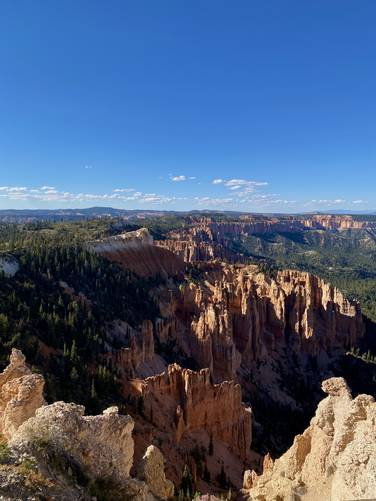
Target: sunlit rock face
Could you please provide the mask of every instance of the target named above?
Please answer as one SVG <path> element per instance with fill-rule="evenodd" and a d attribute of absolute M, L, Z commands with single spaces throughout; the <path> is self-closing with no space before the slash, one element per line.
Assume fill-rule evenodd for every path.
<path fill-rule="evenodd" d="M 150 421 L 160 428 L 170 427 L 179 443 L 183 437 L 197 430 L 202 430 L 215 440 L 220 440 L 242 458 L 247 461 L 250 452 L 251 440 L 251 414 L 242 403 L 241 390 L 240 386 L 231 381 L 225 381 L 219 384 L 213 384 L 208 368 L 197 372 L 182 368 L 176 364 L 169 366 L 167 371 L 159 375 L 148 378 L 137 385 L 137 390 L 143 398 L 145 413 L 150 414 Z"/>
<path fill-rule="evenodd" d="M 35 443 L 47 443 L 52 450 L 63 451 L 71 456 L 90 477 L 97 478 L 107 476 L 120 483 L 128 479 L 133 460 L 134 446 L 132 435 L 134 423 L 130 416 L 119 415 L 116 407 L 109 408 L 100 415 L 92 416 L 84 416 L 84 407 L 73 403 L 57 402 L 56 403 L 41 407 L 36 411 L 35 416 L 25 422 L 12 437 L 11 442 L 12 446 L 24 449 L 33 449 Z"/>
<path fill-rule="evenodd" d="M 197 477 L 197 465 L 191 456 L 193 451 L 200 451 L 201 463 L 214 481 L 221 469 L 221 464 L 225 464 L 227 474 L 234 486 L 240 488 L 243 470 L 249 463 L 251 452 L 252 426 L 252 412 L 242 403 L 241 386 L 231 381 L 224 381 L 218 384 L 213 383 L 209 369 L 194 371 L 182 368 L 176 364 L 172 364 L 162 373 L 142 380 L 136 379 L 130 381 L 127 396 L 142 402 L 141 412 L 143 419 L 136 426 L 135 442 L 138 448 L 151 439 L 160 446 L 166 461 L 166 471 L 176 485 L 180 485 L 184 470 L 188 464 L 193 477 Z M 204 484 L 201 488 L 208 489 Z"/>
<path fill-rule="evenodd" d="M 7 446 L 3 446 L 3 460 L 7 462 L 7 467 L 0 472 L 0 494 L 7 496 L 3 499 L 19 499 L 32 500 L 36 490 L 40 488 L 44 498 L 57 499 L 88 500 L 93 499 L 87 487 L 105 479 L 111 492 L 116 491 L 117 499 L 126 499 L 138 501 L 147 501 L 166 500 L 172 496 L 174 488 L 172 483 L 166 478 L 164 470 L 164 459 L 160 451 L 154 446 L 148 448 L 144 456 L 143 467 L 138 478 L 131 478 L 130 471 L 134 461 L 133 418 L 128 415 L 120 415 L 116 406 L 110 407 L 100 415 L 86 416 L 84 407 L 73 403 L 59 402 L 47 405 L 43 398 L 44 378 L 38 374 L 33 374 L 26 364 L 24 355 L 18 349 L 13 349 L 10 358 L 10 363 L 0 376 L 0 428 L 1 438 L 7 440 Z M 27 463 L 28 468 L 26 473 L 18 466 Z"/>
<path fill-rule="evenodd" d="M 202 268 L 199 280 L 181 285 L 170 305 L 170 312 L 162 303 L 160 309 L 176 320 L 170 324 L 167 337 L 173 340 L 203 368 L 210 368 L 215 380 L 233 379 L 241 372 L 252 370 L 257 362 L 269 365 L 274 358 L 283 361 L 283 357 L 296 354 L 302 364 L 306 358 L 314 357 L 318 364 L 325 364 L 329 358 L 351 346 L 362 336 L 364 329 L 359 305 L 346 299 L 339 290 L 317 277 L 308 273 L 289 270 L 280 271 L 273 278 L 260 273 L 256 266 L 231 265 L 216 263 L 209 263 Z M 166 330 L 160 329 L 165 339 Z"/>
<path fill-rule="evenodd" d="M 0 375 L 0 433 L 7 439 L 11 438 L 22 423 L 34 415 L 36 410 L 46 403 L 43 397 L 44 381 L 42 376 L 38 374 L 33 374 L 26 364 L 24 355 L 18 349 L 13 349 L 10 358 L 10 362 L 6 369 Z"/>
<path fill-rule="evenodd" d="M 154 245 L 153 238 L 145 227 L 140 230 L 129 232 L 99 240 L 88 242 L 87 247 L 90 250 L 110 260 L 118 263 L 123 267 L 143 277 L 149 277 L 159 275 L 165 278 L 172 276 L 176 276 L 184 270 L 184 261 L 178 256 L 170 251 Z"/>
<path fill-rule="evenodd" d="M 360 395 L 353 399 L 344 378 L 332 378 L 323 382 L 322 389 L 328 395 L 319 405 L 310 425 L 303 434 L 296 437 L 292 446 L 284 455 L 275 461 L 267 464 L 262 475 L 258 476 L 253 472 L 247 472 L 245 476 L 245 492 L 251 500 L 282 500 L 299 499 L 303 501 L 315 501 L 319 499 L 330 499 L 334 501 L 350 500 L 373 499 L 376 493 L 376 403 L 370 395 Z"/>

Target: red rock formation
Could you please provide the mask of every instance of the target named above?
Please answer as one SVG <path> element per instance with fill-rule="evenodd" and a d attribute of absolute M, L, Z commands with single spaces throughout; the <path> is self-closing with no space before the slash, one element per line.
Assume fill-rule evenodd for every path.
<path fill-rule="evenodd" d="M 309 228 L 322 229 L 340 230 L 355 229 L 355 230 L 368 228 L 369 229 L 376 229 L 376 222 L 372 220 L 358 220 L 354 219 L 351 215 L 314 215 L 309 218 L 303 219 L 303 225 Z"/>
<path fill-rule="evenodd" d="M 220 384 L 213 384 L 208 368 L 197 372 L 182 368 L 176 364 L 169 366 L 166 372 L 134 384 L 137 394 L 143 398 L 144 412 L 158 429 L 170 428 L 174 433 L 178 444 L 186 436 L 197 430 L 206 431 L 209 437 L 223 442 L 240 457 L 245 461 L 249 457 L 251 441 L 251 413 L 242 405 L 241 389 L 239 385 L 231 381 L 225 381 Z"/>
<path fill-rule="evenodd" d="M 170 334 L 184 350 L 188 344 L 190 352 L 186 354 L 195 359 L 200 367 L 210 367 L 216 380 L 233 379 L 241 366 L 250 368 L 255 361 L 268 361 L 271 357 L 277 358 L 283 349 L 300 355 L 329 356 L 354 344 L 364 332 L 360 310 L 357 304 L 349 302 L 339 290 L 309 273 L 287 270 L 279 272 L 274 280 L 259 272 L 255 266 L 230 266 L 216 263 L 207 266 L 198 283 L 187 283 L 181 286 L 178 294 L 179 300 L 175 302 L 175 314 L 178 320 L 178 328 Z"/>
<path fill-rule="evenodd" d="M 213 259 L 219 259 L 231 262 L 247 262 L 246 257 L 239 253 L 235 252 L 229 248 L 228 241 L 238 240 L 243 236 L 276 232 L 300 232 L 310 230 L 345 230 L 376 229 L 376 221 L 370 220 L 357 220 L 348 215 L 281 216 L 244 215 L 235 220 L 216 221 L 209 218 L 191 218 L 191 224 L 182 229 L 170 231 L 167 240 L 156 241 L 156 245 L 162 248 L 170 250 L 187 262 L 207 261 Z"/>

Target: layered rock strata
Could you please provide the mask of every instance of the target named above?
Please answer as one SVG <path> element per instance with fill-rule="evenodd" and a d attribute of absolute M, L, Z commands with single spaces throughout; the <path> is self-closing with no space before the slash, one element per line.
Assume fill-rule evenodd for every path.
<path fill-rule="evenodd" d="M 358 220 L 349 215 L 278 216 L 241 215 L 238 219 L 221 221 L 214 220 L 202 217 L 192 217 L 190 222 L 185 228 L 170 231 L 165 240 L 156 241 L 157 246 L 168 249 L 190 263 L 215 259 L 225 260 L 229 262 L 247 262 L 247 258 L 240 253 L 233 250 L 233 242 L 247 236 L 274 233 L 287 233 L 302 232 L 312 230 L 319 231 L 376 230 L 376 221 L 370 220 Z"/>
<path fill-rule="evenodd" d="M 88 242 L 87 247 L 90 251 L 94 252 L 110 260 L 118 263 L 123 267 L 143 277 L 149 277 L 159 275 L 166 278 L 177 275 L 184 270 L 184 262 L 180 257 L 166 249 L 161 248 L 153 244 L 153 238 L 145 227 L 140 230 L 129 232 L 99 240 Z"/>
<path fill-rule="evenodd" d="M 234 266 L 219 264 L 208 264 L 203 270 L 198 282 L 187 282 L 180 286 L 174 306 L 174 312 L 180 323 L 170 334 L 180 346 L 202 367 L 210 367 L 216 380 L 234 379 L 241 368 L 251 368 L 255 362 L 267 361 L 280 355 L 281 350 L 296 354 L 300 357 L 315 357 L 319 363 L 325 363 L 330 356 L 355 344 L 364 332 L 360 309 L 357 304 L 346 299 L 339 290 L 309 273 L 287 270 L 279 272 L 274 278 L 258 272 L 257 266 Z"/>
<path fill-rule="evenodd" d="M 240 386 L 231 381 L 225 381 L 220 384 L 213 384 L 209 369 L 203 369 L 198 372 L 182 368 L 176 364 L 169 366 L 167 371 L 159 375 L 148 378 L 143 381 L 134 381 L 133 387 L 137 394 L 142 397 L 143 401 L 144 412 L 151 423 L 159 429 L 171 428 L 178 444 L 187 436 L 197 431 L 204 431 L 214 440 L 218 440 L 224 443 L 245 462 L 249 458 L 251 442 L 251 411 L 243 406 Z"/>

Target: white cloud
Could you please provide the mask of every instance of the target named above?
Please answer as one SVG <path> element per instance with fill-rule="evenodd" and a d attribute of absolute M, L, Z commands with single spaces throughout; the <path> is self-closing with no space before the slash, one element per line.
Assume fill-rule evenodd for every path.
<path fill-rule="evenodd" d="M 251 180 L 241 179 L 229 179 L 231 180 L 224 181 L 224 185 L 230 188 L 239 189 L 237 188 L 244 187 L 265 186 L 269 184 L 266 182 L 255 181 Z"/>
<path fill-rule="evenodd" d="M 204 197 L 195 197 L 195 201 L 200 205 L 207 206 L 214 206 L 221 207 L 222 205 L 226 205 L 234 203 L 232 198 L 217 198 L 206 196 L 202 196 Z"/>
<path fill-rule="evenodd" d="M 305 205 L 307 206 L 312 205 L 320 205 L 331 206 L 345 203 L 346 201 L 345 199 L 341 198 L 337 198 L 335 199 L 314 199 L 309 202 L 308 201 Z"/>
<path fill-rule="evenodd" d="M 232 191 L 236 191 L 245 195 L 252 193 L 259 187 L 267 186 L 269 183 L 262 181 L 258 181 L 236 178 L 226 180 L 219 178 L 217 178 L 212 181 L 212 184 L 217 185 L 222 185 Z"/>
<path fill-rule="evenodd" d="M 29 201 L 57 203 L 80 202 L 117 202 L 121 203 L 132 202 L 164 204 L 165 203 L 172 203 L 182 198 L 151 193 L 136 192 L 133 188 L 115 188 L 109 193 L 76 193 L 64 191 L 60 191 L 52 186 L 43 186 L 39 188 L 13 187 L 4 186 L 0 188 L 1 194 L 1 198 L 15 201 Z"/>
<path fill-rule="evenodd" d="M 89 170 L 93 168 L 92 165 L 86 165 L 85 164 L 84 169 Z"/>
<path fill-rule="evenodd" d="M 226 180 L 218 179 L 212 180 L 212 184 L 221 185 L 226 189 L 219 188 L 223 196 L 216 196 L 218 188 L 211 187 L 208 192 L 199 192 L 198 196 L 175 196 L 171 194 L 146 193 L 141 191 L 137 191 L 133 188 L 117 187 L 105 192 L 93 193 L 64 191 L 48 184 L 38 187 L 12 186 L 0 186 L 0 196 L 2 207 L 6 206 L 8 201 L 13 202 L 13 206 L 20 206 L 24 203 L 34 206 L 42 204 L 48 204 L 52 206 L 72 206 L 76 203 L 80 204 L 95 205 L 96 203 L 111 206 L 126 206 L 136 207 L 143 204 L 161 206 L 169 206 L 186 201 L 185 207 L 189 209 L 196 207 L 200 208 L 211 207 L 218 209 L 222 207 L 234 209 L 261 211 L 268 208 L 272 211 L 285 210 L 294 207 L 294 211 L 307 207 L 311 209 L 320 208 L 340 207 L 346 203 L 360 207 L 368 202 L 360 198 L 348 201 L 341 197 L 329 199 L 315 199 L 304 201 L 291 200 L 276 192 L 269 193 L 262 188 L 268 183 L 235 178 Z M 191 177 L 184 176 L 186 181 Z"/>
<path fill-rule="evenodd" d="M 27 188 L 25 187 L 8 187 L 6 191 L 10 192 L 11 193 L 26 192 L 27 190 Z"/>
<path fill-rule="evenodd" d="M 192 176 L 180 175 L 175 176 L 171 175 L 170 178 L 172 181 L 177 182 L 181 182 L 189 180 L 195 180 L 196 178 L 196 176 Z"/>
<path fill-rule="evenodd" d="M 179 175 L 177 176 L 172 176 L 171 179 L 172 181 L 177 182 L 182 182 L 187 180 L 187 177 L 184 175 Z"/>

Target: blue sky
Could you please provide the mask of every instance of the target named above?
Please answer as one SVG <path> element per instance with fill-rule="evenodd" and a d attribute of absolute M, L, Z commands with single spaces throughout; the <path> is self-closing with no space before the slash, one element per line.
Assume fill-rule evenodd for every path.
<path fill-rule="evenodd" d="M 293 0 L 177 0 L 91 1 L 1 0 L 0 11 L 0 208 L 81 207 L 100 205 L 128 208 L 215 209 L 285 212 L 340 209 L 365 210 L 376 209 L 376 2 L 372 0 Z"/>

